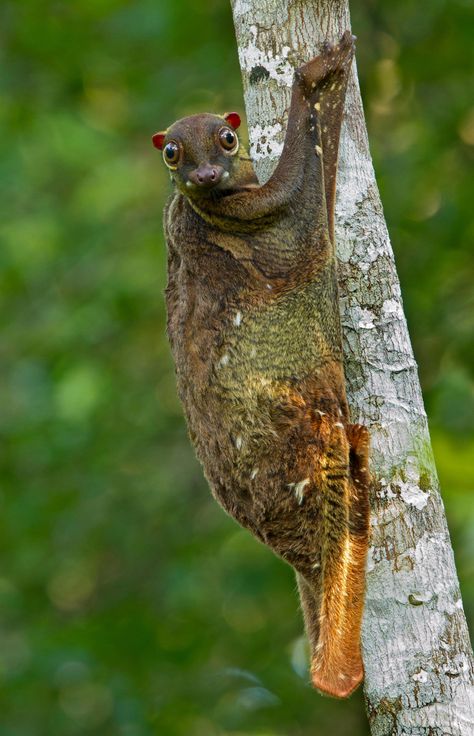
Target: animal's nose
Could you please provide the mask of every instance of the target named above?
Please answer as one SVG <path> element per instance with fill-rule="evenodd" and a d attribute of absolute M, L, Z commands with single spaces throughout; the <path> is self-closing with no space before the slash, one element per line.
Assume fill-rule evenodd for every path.
<path fill-rule="evenodd" d="M 194 183 L 200 186 L 209 188 L 216 185 L 221 181 L 223 173 L 223 168 L 218 165 L 212 165 L 207 163 L 200 166 L 189 174 L 189 179 Z"/>

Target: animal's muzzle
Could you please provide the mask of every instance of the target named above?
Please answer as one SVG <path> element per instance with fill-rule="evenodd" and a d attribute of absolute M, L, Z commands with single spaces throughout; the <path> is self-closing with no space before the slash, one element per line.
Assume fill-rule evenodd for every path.
<path fill-rule="evenodd" d="M 195 185 L 206 188 L 211 188 L 217 185 L 221 181 L 224 171 L 223 167 L 206 163 L 206 164 L 201 165 L 189 174 L 189 180 Z"/>

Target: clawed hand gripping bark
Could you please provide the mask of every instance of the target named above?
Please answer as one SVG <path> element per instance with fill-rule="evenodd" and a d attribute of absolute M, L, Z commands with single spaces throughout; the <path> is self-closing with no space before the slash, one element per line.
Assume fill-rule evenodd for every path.
<path fill-rule="evenodd" d="M 179 394 L 185 410 L 190 434 L 214 495 L 226 511 L 296 570 L 311 654 L 311 670 L 314 687 L 340 698 L 349 695 L 363 678 L 359 639 L 363 607 L 365 561 L 368 542 L 369 509 L 368 432 L 363 426 L 351 424 L 345 393 L 334 250 L 334 207 L 339 138 L 348 73 L 354 52 L 354 39 L 347 31 L 337 46 L 325 45 L 320 56 L 301 67 L 295 74 L 285 145 L 278 165 L 270 181 L 259 187 L 249 157 L 237 140 L 238 115 L 196 115 L 177 121 L 167 131 L 153 135 L 154 146 L 161 149 L 175 187 L 164 214 L 168 256 L 168 333 L 175 361 Z"/>

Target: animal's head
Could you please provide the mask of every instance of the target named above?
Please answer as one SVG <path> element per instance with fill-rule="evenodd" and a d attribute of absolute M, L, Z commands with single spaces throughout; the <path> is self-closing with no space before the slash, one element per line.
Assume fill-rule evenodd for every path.
<path fill-rule="evenodd" d="M 243 178 L 248 178 L 248 155 L 240 144 L 236 131 L 241 123 L 238 113 L 233 112 L 221 116 L 207 113 L 190 116 L 177 121 L 165 131 L 156 133 L 152 137 L 153 145 L 162 152 L 164 161 L 170 172 L 172 178 L 180 190 L 187 196 L 193 198 L 212 196 L 216 193 L 233 187 L 241 183 Z"/>

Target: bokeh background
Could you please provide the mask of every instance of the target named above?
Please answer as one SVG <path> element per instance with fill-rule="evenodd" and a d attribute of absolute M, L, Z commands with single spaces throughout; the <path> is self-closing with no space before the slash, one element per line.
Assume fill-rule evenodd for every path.
<path fill-rule="evenodd" d="M 189 113 L 243 108 L 241 82 L 228 0 L 78 0 L 74 1 L 4 0 L 1 7 L 0 265 L 2 481 L 0 523 L 0 736 L 316 736 L 368 734 L 361 694 L 341 703 L 318 697 L 307 684 L 300 614 L 292 571 L 238 527 L 213 502 L 191 450 L 175 392 L 173 369 L 164 331 L 165 252 L 160 215 L 169 184 L 158 154 L 151 148 L 150 133 Z M 474 18 L 472 0 L 369 0 L 353 1 L 353 27 L 358 36 L 358 63 L 374 159 L 399 270 L 407 316 L 419 367 L 467 613 L 474 615 L 474 482 L 473 305 Z"/>

